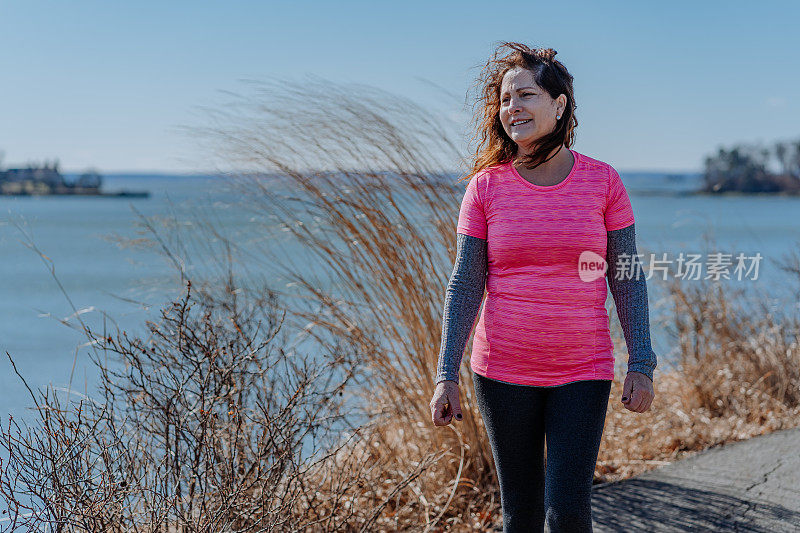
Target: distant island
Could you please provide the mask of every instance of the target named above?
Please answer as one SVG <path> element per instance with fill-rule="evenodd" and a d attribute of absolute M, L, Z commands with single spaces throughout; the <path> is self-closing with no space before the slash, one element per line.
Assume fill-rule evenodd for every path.
<path fill-rule="evenodd" d="M 710 194 L 737 193 L 751 194 L 774 193 L 792 195 L 800 195 L 800 140 L 788 142 L 779 142 L 770 148 L 755 145 L 739 144 L 730 149 L 720 148 L 716 154 L 706 157 L 703 178 L 704 186 L 696 192 Z"/>
<path fill-rule="evenodd" d="M 0 169 L 0 195 L 7 196 L 75 195 L 88 196 L 148 198 L 150 193 L 146 191 L 135 191 L 101 192 L 103 178 L 98 172 L 90 171 L 83 173 L 73 182 L 67 182 L 59 171 L 58 161 L 41 165 L 30 164 L 22 168 L 9 168 L 5 170 Z"/>

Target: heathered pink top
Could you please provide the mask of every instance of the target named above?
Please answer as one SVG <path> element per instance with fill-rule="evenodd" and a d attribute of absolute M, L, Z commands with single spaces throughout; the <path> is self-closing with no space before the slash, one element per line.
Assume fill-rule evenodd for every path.
<path fill-rule="evenodd" d="M 482 170 L 470 179 L 460 209 L 457 232 L 487 240 L 488 258 L 487 294 L 474 334 L 470 365 L 473 371 L 488 378 L 524 385 L 553 386 L 581 380 L 613 379 L 614 356 L 606 307 L 607 283 L 604 274 L 589 281 L 579 275 L 579 258 L 584 251 L 594 252 L 605 264 L 607 232 L 629 226 L 635 222 L 629 198 L 617 171 L 607 164 L 571 150 L 576 160 L 567 178 L 554 186 L 538 186 L 524 179 L 509 161 Z"/>

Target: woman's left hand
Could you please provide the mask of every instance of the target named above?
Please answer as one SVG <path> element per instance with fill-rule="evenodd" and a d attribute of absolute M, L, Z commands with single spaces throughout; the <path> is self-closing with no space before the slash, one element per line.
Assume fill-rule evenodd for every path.
<path fill-rule="evenodd" d="M 622 402 L 626 409 L 635 412 L 644 412 L 649 409 L 654 397 L 654 392 L 653 383 L 648 376 L 639 372 L 632 371 L 628 372 L 624 382 L 622 396 Z"/>

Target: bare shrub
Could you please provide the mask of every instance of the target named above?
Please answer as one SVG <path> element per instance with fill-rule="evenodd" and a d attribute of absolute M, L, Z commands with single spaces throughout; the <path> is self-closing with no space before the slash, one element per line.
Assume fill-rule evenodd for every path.
<path fill-rule="evenodd" d="M 53 390 L 33 395 L 38 411 L 38 426 L 28 427 L 9 420 L 0 445 L 8 458 L 1 467 L 0 490 L 12 514 L 11 526 L 49 526 L 56 530 L 78 528 L 82 530 L 267 531 L 299 531 L 314 518 L 334 516 L 322 530 L 332 531 L 357 513 L 338 510 L 349 481 L 364 465 L 353 461 L 349 470 L 327 467 L 335 474 L 329 483 L 342 483 L 332 501 L 325 485 L 309 478 L 337 453 L 342 460 L 341 445 L 333 446 L 348 423 L 342 413 L 343 393 L 357 371 L 345 348 L 326 358 L 285 352 L 277 341 L 282 319 L 274 293 L 252 294 L 229 285 L 215 291 L 194 289 L 189 280 L 184 296 L 161 311 L 161 321 L 148 323 L 149 336 L 129 338 L 125 331 L 114 337 L 91 334 L 104 358 L 93 358 L 101 371 L 99 395 L 64 404 Z M 114 353 L 113 362 L 104 359 Z"/>

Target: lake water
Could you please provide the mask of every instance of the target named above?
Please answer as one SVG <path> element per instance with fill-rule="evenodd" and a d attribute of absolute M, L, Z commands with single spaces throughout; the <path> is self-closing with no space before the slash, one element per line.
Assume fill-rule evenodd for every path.
<path fill-rule="evenodd" d="M 171 213 L 189 227 L 191 213 L 200 213 L 238 242 L 272 246 L 281 233 L 267 231 L 252 212 L 238 208 L 238 197 L 222 180 L 206 177 L 161 176 L 105 176 L 104 190 L 149 190 L 149 199 L 72 197 L 0 197 L 0 356 L 0 420 L 10 413 L 24 416 L 24 407 L 32 404 L 23 385 L 14 374 L 4 352 L 9 352 L 32 387 L 67 386 L 72 373 L 73 389 L 93 391 L 93 368 L 87 361 L 84 335 L 60 323 L 60 319 L 76 325 L 73 309 L 50 272 L 51 265 L 22 243 L 26 238 L 15 224 L 21 225 L 42 253 L 51 260 L 59 281 L 83 320 L 98 330 L 103 326 L 103 310 L 127 333 L 144 333 L 144 321 L 157 318 L 159 308 L 182 291 L 176 269 L 154 250 L 119 247 L 112 236 L 139 237 L 134 208 L 146 216 L 166 216 Z M 794 297 L 779 305 L 797 305 L 797 284 L 779 269 L 776 261 L 800 243 L 800 197 L 721 197 L 664 195 L 696 187 L 697 176 L 671 177 L 658 174 L 621 173 L 630 195 L 637 223 L 637 241 L 640 253 L 667 253 L 670 260 L 680 253 L 704 253 L 704 233 L 713 233 L 719 252 L 762 256 L 757 279 L 737 282 L 760 288 L 777 297 L 791 285 Z M 672 349 L 655 317 L 651 320 L 655 352 L 661 357 Z M 239 265 L 248 276 L 260 276 L 279 285 L 276 273 L 246 261 Z M 649 282 L 651 309 L 659 297 L 658 283 Z M 195 243 L 198 258 L 202 258 L 203 243 Z M 204 268 L 201 260 L 188 268 Z"/>

